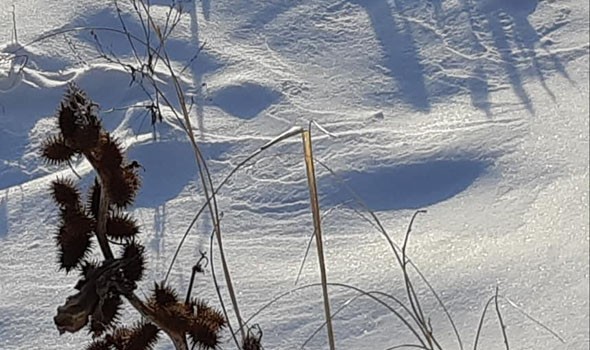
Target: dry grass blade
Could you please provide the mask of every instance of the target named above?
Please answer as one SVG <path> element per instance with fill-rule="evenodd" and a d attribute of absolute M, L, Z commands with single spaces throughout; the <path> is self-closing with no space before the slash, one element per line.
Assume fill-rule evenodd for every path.
<path fill-rule="evenodd" d="M 315 229 L 314 232 L 310 235 L 307 246 L 306 245 L 306 250 L 302 259 L 298 272 L 294 285 L 296 286 L 298 283 L 301 275 L 310 250 L 313 239 L 315 236 Z M 332 207 L 334 208 L 331 208 L 322 215 L 322 220 L 326 217 L 333 211 L 338 208 L 336 207 Z"/>
<path fill-rule="evenodd" d="M 568 343 L 554 331 L 540 321 L 536 319 L 528 313 L 525 311 L 514 302 L 510 299 L 504 296 L 500 295 L 498 296 L 502 298 L 507 302 L 507 303 L 528 319 L 547 331 L 548 332 L 562 343 L 565 344 Z"/>
<path fill-rule="evenodd" d="M 393 300 L 400 305 L 412 316 L 408 309 L 404 307 L 402 302 L 398 300 L 394 297 L 385 293 L 376 291 L 370 291 L 368 292 L 360 288 L 350 285 L 342 283 L 327 283 L 327 286 L 343 288 L 354 291 L 369 298 L 389 310 L 394 315 L 401 320 L 421 344 L 426 348 L 426 345 L 421 338 L 417 330 L 396 310 L 376 295 L 379 295 Z M 261 313 L 285 297 L 292 296 L 294 292 L 316 287 L 321 286 L 321 283 L 314 283 L 292 289 L 281 294 L 275 297 L 266 303 L 250 316 L 251 317 L 244 322 L 248 324 Z"/>
<path fill-rule="evenodd" d="M 352 304 L 356 300 L 362 296 L 375 297 L 376 295 L 391 299 L 403 308 L 413 321 L 418 325 L 420 324 L 416 318 L 403 302 L 393 296 L 392 295 L 377 291 L 370 291 L 366 292 L 353 286 L 346 285 L 348 289 L 352 289 L 359 293 L 359 294 L 348 300 L 336 311 L 332 315 L 332 319 L 340 312 Z M 428 349 L 418 333 L 410 323 L 398 312 L 394 309 L 390 308 L 393 314 L 401 320 L 404 324 L 416 337 L 419 342 L 421 342 L 420 348 Z M 308 337 L 301 347 L 302 350 L 325 325 L 325 321 Z M 342 286 L 346 286 L 343 283 Z"/>
<path fill-rule="evenodd" d="M 353 198 L 372 218 L 380 234 L 385 238 L 393 253 L 400 267 L 403 266 L 402 262 L 402 258 L 399 253 L 401 249 L 392 239 L 377 216 L 368 206 L 358 194 L 348 186 L 344 180 L 333 170 L 323 162 L 321 160 L 315 159 L 316 162 L 329 172 L 337 181 Z M 415 263 L 408 256 L 407 260 L 408 264 L 412 267 L 426 285 L 444 312 L 452 328 L 458 343 L 460 350 L 464 350 L 463 342 L 453 319 L 448 309 L 436 291 Z M 360 218 L 366 219 L 362 214 Z"/>
<path fill-rule="evenodd" d="M 325 314 L 328 336 L 329 345 L 331 350 L 335 350 L 335 344 L 333 328 L 331 320 L 331 315 L 328 291 L 327 286 L 327 278 L 325 261 L 324 257 L 321 224 L 321 217 L 318 198 L 312 147 L 310 130 L 304 130 L 302 134 L 307 177 L 308 181 L 308 186 L 310 194 L 311 206 L 313 216 L 317 250 L 319 262 L 320 272 Z"/>

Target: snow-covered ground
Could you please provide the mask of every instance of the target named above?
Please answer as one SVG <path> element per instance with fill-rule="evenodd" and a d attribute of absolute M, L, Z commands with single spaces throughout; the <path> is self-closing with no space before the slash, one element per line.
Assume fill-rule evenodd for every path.
<path fill-rule="evenodd" d="M 398 244 L 414 211 L 423 207 L 429 212 L 416 218 L 408 252 L 449 308 L 467 349 L 471 349 L 484 304 L 495 289 L 564 338 L 564 344 L 502 300 L 501 305 L 511 349 L 589 349 L 589 4 L 581 0 L 284 0 L 262 1 L 201 0 L 183 2 L 186 13 L 166 47 L 176 65 L 184 66 L 204 43 L 203 50 L 182 77 L 195 104 L 192 111 L 198 140 L 217 184 L 245 157 L 288 128 L 318 121 L 334 138 L 314 128 L 314 156 L 332 169 L 373 209 Z M 141 289 L 147 293 L 154 280 L 162 280 L 179 240 L 204 199 L 188 137 L 169 120 L 156 126 L 156 142 L 145 110 L 129 107 L 147 102 L 144 94 L 120 66 L 97 59 L 95 43 L 88 30 L 68 31 L 76 27 L 121 27 L 112 1 L 0 0 L 0 173 L 0 349 L 80 349 L 90 340 L 85 331 L 59 336 L 52 319 L 56 309 L 72 291 L 77 277 L 58 271 L 53 237 L 58 217 L 46 189 L 57 174 L 73 176 L 71 169 L 46 166 L 39 157 L 39 145 L 54 128 L 53 114 L 69 81 L 76 81 L 101 107 L 104 125 L 123 141 L 130 155 L 144 166 L 143 185 L 134 209 L 150 259 L 149 272 Z M 266 151 L 234 176 L 218 197 L 227 254 L 243 316 L 248 317 L 275 296 L 293 289 L 300 264 L 313 228 L 301 144 L 296 137 Z M 317 166 L 329 281 L 402 296 L 405 290 L 394 257 L 379 232 L 358 214 L 362 209 L 328 171 Z M 265 349 L 298 349 L 323 321 L 321 289 L 309 287 L 282 298 L 252 319 L 263 329 Z M 334 320 L 337 349 L 383 349 L 413 341 L 411 335 L 386 308 L 361 297 L 350 303 Z M 193 230 L 172 273 L 171 283 L 184 291 L 200 249 L 208 248 L 211 225 L 206 217 Z M 422 283 L 417 285 L 443 349 L 460 349 L 445 316 Z M 505 349 L 493 311 L 483 328 L 480 349 Z M 125 37 L 97 29 L 101 42 L 121 59 L 133 55 Z M 312 250 L 297 287 L 320 281 L 316 259 Z M 216 303 L 217 299 L 209 273 L 197 279 L 198 294 Z M 357 295 L 350 289 L 330 287 L 334 310 Z M 91 167 L 81 160 L 73 165 L 87 185 L 92 180 Z M 310 349 L 328 348 L 324 330 L 305 346 Z M 141 34 L 141 24 L 127 11 L 122 15 L 130 31 Z M 165 12 L 169 1 L 151 0 L 151 10 L 156 18 Z M 14 10 L 17 39 L 12 28 Z"/>

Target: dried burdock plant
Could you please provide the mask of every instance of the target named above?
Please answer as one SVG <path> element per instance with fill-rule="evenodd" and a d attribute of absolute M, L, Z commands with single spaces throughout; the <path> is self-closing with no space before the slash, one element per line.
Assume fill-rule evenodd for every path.
<path fill-rule="evenodd" d="M 58 178 L 51 183 L 51 195 L 57 206 L 60 219 L 55 239 L 57 245 L 59 267 L 68 273 L 74 270 L 80 271 L 80 278 L 75 286 L 77 292 L 67 298 L 65 304 L 58 308 L 54 321 L 59 332 L 77 332 L 86 326 L 95 340 L 86 348 L 93 350 L 144 350 L 154 348 L 161 330 L 169 336 L 177 349 L 188 350 L 188 338 L 194 346 L 201 349 L 214 349 L 218 347 L 227 320 L 222 314 L 201 300 L 181 301 L 173 287 L 156 284 L 151 297 L 145 302 L 135 295 L 137 284 L 144 276 L 146 265 L 145 250 L 138 237 L 140 229 L 135 219 L 123 210 L 131 205 L 140 187 L 140 181 L 137 169 L 141 167 L 136 161 L 128 162 L 119 143 L 104 129 L 97 113 L 98 107 L 77 85 L 71 84 L 57 112 L 57 135 L 52 136 L 43 144 L 41 153 L 49 164 L 59 164 L 70 161 L 74 156 L 84 156 L 93 167 L 97 175 L 84 201 L 75 181 L 68 178 Z M 121 325 L 121 311 L 125 298 L 140 314 L 143 321 L 131 327 Z M 97 242 L 104 257 L 103 261 L 90 261 L 89 257 Z M 111 243 L 122 245 L 119 253 L 113 253 Z"/>

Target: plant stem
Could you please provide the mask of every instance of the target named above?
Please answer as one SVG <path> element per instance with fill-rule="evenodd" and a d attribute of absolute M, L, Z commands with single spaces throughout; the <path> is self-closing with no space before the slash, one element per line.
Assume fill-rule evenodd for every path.
<path fill-rule="evenodd" d="M 313 216 L 315 233 L 317 250 L 319 262 L 325 314 L 329 345 L 331 350 L 335 350 L 335 345 L 334 334 L 331 319 L 331 315 L 329 299 L 327 287 L 327 276 L 323 250 L 323 246 L 321 230 L 321 218 L 319 209 L 319 205 L 317 193 L 317 188 L 312 150 L 310 130 L 304 130 L 302 134 L 305 160 L 312 211 Z"/>

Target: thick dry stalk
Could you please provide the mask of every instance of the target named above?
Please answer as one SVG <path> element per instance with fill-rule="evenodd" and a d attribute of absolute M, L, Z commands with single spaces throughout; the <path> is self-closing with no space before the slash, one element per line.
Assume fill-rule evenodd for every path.
<path fill-rule="evenodd" d="M 106 260 L 110 260 L 114 258 L 113 254 L 107 239 L 106 232 L 106 226 L 109 214 L 108 215 L 109 205 L 109 199 L 106 187 L 103 182 L 100 187 L 100 197 L 99 208 L 96 226 L 96 235 L 102 252 Z"/>
<path fill-rule="evenodd" d="M 125 296 L 132 306 L 145 318 L 163 330 L 169 337 L 172 341 L 176 350 L 188 350 L 188 347 L 184 333 L 171 329 L 164 323 L 160 321 L 155 312 L 142 302 L 133 292 Z M 107 260 L 113 258 L 113 255 L 107 240 L 106 239 L 106 222 L 108 218 L 108 212 L 110 201 L 105 183 L 101 187 L 101 195 L 97 221 L 96 234 L 99 241 L 104 240 L 104 247 L 101 242 L 100 247 L 103 254 Z M 100 168 L 95 166 L 95 170 L 100 173 Z M 88 159 L 93 159 L 89 157 Z"/>
<path fill-rule="evenodd" d="M 318 200 L 314 164 L 310 131 L 305 129 L 302 133 L 305 160 L 308 183 L 310 194 L 311 207 L 313 216 L 316 241 L 317 250 L 319 262 L 321 281 L 324 303 L 324 307 L 329 345 L 331 350 L 335 350 L 334 334 L 331 319 L 331 315 L 329 299 L 327 287 L 327 277 L 324 257 L 321 226 L 321 219 Z"/>
<path fill-rule="evenodd" d="M 189 350 L 187 343 L 185 335 L 183 333 L 172 330 L 164 323 L 160 322 L 156 315 L 154 311 L 143 303 L 134 293 L 126 297 L 130 304 L 145 318 L 157 326 L 165 332 L 171 340 L 176 350 Z"/>

